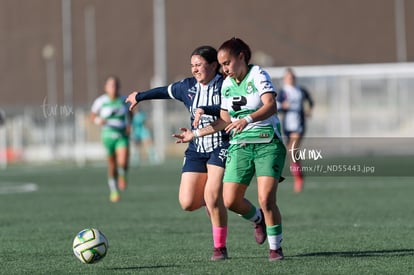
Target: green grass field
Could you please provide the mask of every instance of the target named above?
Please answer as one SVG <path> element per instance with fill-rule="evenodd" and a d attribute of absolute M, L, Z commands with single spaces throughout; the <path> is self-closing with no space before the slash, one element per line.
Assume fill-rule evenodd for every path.
<path fill-rule="evenodd" d="M 304 193 L 294 195 L 290 176 L 279 188 L 278 198 L 283 217 L 284 231 L 283 246 L 286 258 L 279 262 L 268 262 L 268 243 L 260 246 L 254 242 L 252 225 L 233 213 L 229 212 L 229 227 L 228 248 L 230 259 L 222 262 L 210 262 L 212 247 L 210 223 L 203 209 L 193 212 L 185 212 L 181 210 L 177 200 L 181 160 L 169 160 L 164 165 L 133 168 L 129 174 L 129 189 L 122 194 L 122 199 L 118 204 L 109 203 L 104 166 L 89 165 L 84 168 L 59 164 L 40 166 L 14 165 L 0 172 L 0 274 L 238 274 L 414 274 L 414 177 L 336 176 L 308 177 Z M 110 245 L 107 256 L 100 263 L 89 265 L 83 264 L 72 254 L 72 242 L 76 233 L 87 227 L 96 227 L 105 233 Z M 253 182 L 247 196 L 256 203 L 256 186 Z M 38 190 L 28 190 L 37 186 Z"/>

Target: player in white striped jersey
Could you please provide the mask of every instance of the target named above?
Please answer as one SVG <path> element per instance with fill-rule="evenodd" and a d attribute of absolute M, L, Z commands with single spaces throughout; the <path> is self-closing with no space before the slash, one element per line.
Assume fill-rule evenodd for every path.
<path fill-rule="evenodd" d="M 306 129 L 306 116 L 309 116 L 312 108 L 313 108 L 313 101 L 308 91 L 303 87 L 296 85 L 296 76 L 291 68 L 287 68 L 284 75 L 283 82 L 283 88 L 278 93 L 277 97 L 278 109 L 282 115 L 282 125 L 284 134 L 287 140 L 287 148 L 294 151 L 299 150 L 302 139 Z M 303 190 L 304 180 L 300 160 L 290 159 L 290 169 L 291 173 L 294 177 L 294 191 L 298 193 Z M 305 109 L 305 105 L 307 103 L 309 107 L 306 111 Z"/>

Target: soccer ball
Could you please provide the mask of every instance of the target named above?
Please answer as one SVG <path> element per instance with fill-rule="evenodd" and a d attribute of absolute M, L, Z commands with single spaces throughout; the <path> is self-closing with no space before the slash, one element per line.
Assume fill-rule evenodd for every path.
<path fill-rule="evenodd" d="M 95 263 L 104 258 L 107 252 L 108 246 L 108 242 L 104 234 L 98 230 L 93 228 L 88 228 L 79 232 L 74 239 L 73 244 L 73 251 L 75 255 L 81 262 L 89 264 Z"/>

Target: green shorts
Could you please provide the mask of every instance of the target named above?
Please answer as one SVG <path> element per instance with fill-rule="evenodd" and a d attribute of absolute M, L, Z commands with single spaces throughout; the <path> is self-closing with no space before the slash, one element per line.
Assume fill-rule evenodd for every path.
<path fill-rule="evenodd" d="M 266 143 L 240 144 L 233 144 L 229 146 L 224 178 L 223 182 L 231 182 L 249 185 L 254 175 L 258 176 L 270 176 L 280 180 L 285 161 L 286 153 L 286 149 L 283 143 L 279 139 L 275 138 L 270 142 Z"/>
<path fill-rule="evenodd" d="M 128 136 L 121 132 L 115 131 L 103 131 L 102 134 L 102 141 L 106 150 L 107 154 L 107 156 L 113 156 L 118 148 L 127 148 L 129 144 L 129 140 Z"/>

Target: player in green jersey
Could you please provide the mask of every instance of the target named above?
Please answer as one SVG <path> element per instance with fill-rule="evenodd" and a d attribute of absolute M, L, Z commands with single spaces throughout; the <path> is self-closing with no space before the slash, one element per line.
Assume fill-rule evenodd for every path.
<path fill-rule="evenodd" d="M 182 127 L 182 133 L 174 135 L 178 143 L 188 142 L 194 138 L 210 134 L 223 129 L 231 135 L 224 178 L 223 195 L 225 206 L 229 209 L 254 223 L 256 242 L 260 244 L 264 243 L 267 236 L 270 250 L 269 255 L 269 261 L 280 260 L 284 258 L 281 246 L 282 234 L 281 214 L 276 203 L 276 194 L 286 156 L 286 150 L 281 138 L 279 120 L 277 116 L 276 99 L 276 91 L 268 74 L 261 67 L 249 64 L 251 53 L 249 46 L 240 39 L 234 38 L 223 43 L 218 52 L 218 59 L 223 71 L 227 76 L 222 85 L 222 100 L 220 118 L 208 126 L 194 131 Z M 246 191 L 254 175 L 257 176 L 259 209 L 255 207 L 245 196 Z"/>
<path fill-rule="evenodd" d="M 125 103 L 125 98 L 121 96 L 119 91 L 120 87 L 120 80 L 115 76 L 110 76 L 106 79 L 105 86 L 105 93 L 97 98 L 93 103 L 91 110 L 91 118 L 94 123 L 102 127 L 101 136 L 103 144 L 106 150 L 108 163 L 108 183 L 110 190 L 110 201 L 115 202 L 120 200 L 119 190 L 124 190 L 126 187 L 126 172 L 128 164 L 128 158 L 130 122 L 130 114 L 127 106 Z"/>

